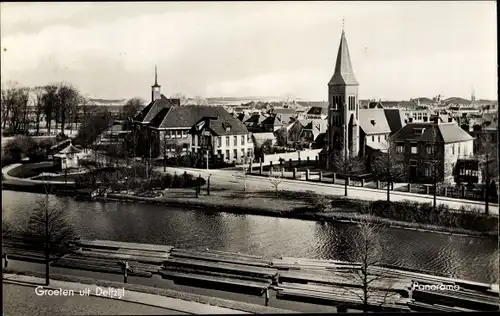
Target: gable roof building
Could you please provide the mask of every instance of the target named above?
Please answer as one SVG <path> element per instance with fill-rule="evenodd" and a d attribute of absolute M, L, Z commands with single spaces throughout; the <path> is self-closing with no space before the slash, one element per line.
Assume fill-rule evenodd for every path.
<path fill-rule="evenodd" d="M 388 123 L 384 109 L 360 109 L 359 122 L 358 122 L 360 127 L 366 135 L 379 134 L 391 134 L 391 129 Z"/>
<path fill-rule="evenodd" d="M 446 144 L 473 140 L 474 138 L 461 128 L 460 128 L 456 122 L 437 123 L 433 122 L 431 123 L 409 123 L 394 135 L 393 138 L 396 141 L 430 142 L 434 141 L 434 134 L 436 137 L 435 141 L 439 142 L 443 142 Z"/>

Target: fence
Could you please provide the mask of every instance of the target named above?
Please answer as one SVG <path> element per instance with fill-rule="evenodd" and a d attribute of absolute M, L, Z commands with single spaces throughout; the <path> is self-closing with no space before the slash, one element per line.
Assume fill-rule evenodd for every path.
<path fill-rule="evenodd" d="M 268 165 L 271 161 L 275 165 L 279 163 L 280 159 L 285 161 L 294 160 L 292 161 L 299 160 L 305 161 L 308 159 L 314 161 L 319 155 L 322 149 L 314 149 L 310 150 L 306 150 L 293 152 L 282 153 L 276 154 L 264 155 L 262 161 L 264 165 Z"/>
<path fill-rule="evenodd" d="M 330 171 L 320 171 L 309 168 L 288 168 L 288 163 L 284 161 L 281 165 L 272 163 L 266 165 L 262 162 L 253 164 L 252 170 L 250 172 L 255 175 L 267 176 L 271 173 L 277 173 L 281 178 L 286 179 L 307 181 L 324 183 L 343 184 L 347 181 L 348 186 L 355 187 L 364 187 L 373 189 L 386 190 L 386 186 L 384 182 L 378 180 L 373 182 L 370 174 L 347 177 L 335 173 Z M 472 190 L 465 188 L 455 188 L 450 187 L 446 188 L 439 188 L 437 195 L 447 197 L 471 200 L 484 201 L 486 195 L 484 190 L 476 189 Z M 433 195 L 432 185 L 426 185 L 422 191 L 422 186 L 418 186 L 414 184 L 398 184 L 398 188 L 392 183 L 390 190 L 392 191 L 407 192 Z M 498 203 L 498 194 L 489 194 L 489 201 L 494 204 Z"/>

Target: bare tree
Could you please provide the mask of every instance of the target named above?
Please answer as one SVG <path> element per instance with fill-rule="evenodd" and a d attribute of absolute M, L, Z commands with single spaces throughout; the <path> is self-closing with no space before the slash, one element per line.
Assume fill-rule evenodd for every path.
<path fill-rule="evenodd" d="M 34 88 L 33 89 L 34 98 L 35 114 L 35 123 L 36 135 L 39 135 L 40 130 L 40 126 L 41 116 L 43 112 L 44 103 L 43 100 L 45 92 L 45 88 L 38 86 Z"/>
<path fill-rule="evenodd" d="M 430 140 L 426 144 L 426 161 L 427 166 L 426 171 L 426 176 L 431 182 L 433 186 L 433 208 L 436 212 L 437 204 L 437 196 L 439 188 L 442 184 L 447 184 L 453 173 L 451 162 L 447 160 L 447 153 L 445 149 L 445 143 L 439 140 L 437 134 L 437 126 L 433 124 L 430 128 L 431 128 Z"/>
<path fill-rule="evenodd" d="M 384 249 L 381 242 L 381 225 L 373 222 L 368 217 L 372 215 L 370 209 L 364 209 L 362 213 L 366 214 L 356 216 L 357 230 L 354 235 L 349 237 L 350 250 L 347 255 L 347 259 L 357 265 L 352 272 L 347 274 L 348 284 L 344 287 L 346 290 L 346 294 L 350 294 L 359 300 L 362 306 L 363 312 L 367 312 L 374 307 L 383 307 L 384 305 L 397 302 L 400 297 L 395 288 L 396 280 L 388 275 L 380 266 L 384 257 Z M 341 238 L 347 238 L 344 236 L 338 236 Z"/>
<path fill-rule="evenodd" d="M 69 85 L 65 84 L 61 84 L 58 89 L 57 94 L 59 116 L 61 124 L 61 133 L 64 134 L 65 129 L 65 125 L 67 121 L 68 116 L 71 112 L 71 109 L 77 105 L 80 99 L 79 93 L 77 89 Z"/>
<path fill-rule="evenodd" d="M 133 99 L 129 99 L 121 110 L 120 113 L 120 118 L 122 119 L 126 119 L 133 118 L 137 113 L 143 106 L 145 101 L 140 98 L 131 98 Z"/>
<path fill-rule="evenodd" d="M 175 99 L 179 99 L 180 101 L 180 106 L 184 106 L 188 103 L 189 99 L 184 94 L 180 93 L 176 93 L 170 98 Z"/>
<path fill-rule="evenodd" d="M 497 179 L 498 175 L 498 143 L 493 140 L 493 135 L 486 132 L 483 125 L 480 132 L 477 136 L 477 144 L 474 149 L 475 155 L 479 163 L 480 171 L 482 174 L 482 181 L 484 185 L 485 195 L 485 213 L 489 214 L 489 199 L 492 194 L 494 195 L 495 185 L 499 185 L 494 183 L 494 179 Z"/>
<path fill-rule="evenodd" d="M 27 230 L 25 235 L 30 242 L 34 243 L 35 246 L 43 247 L 45 253 L 46 275 L 46 285 L 50 284 L 50 255 L 55 252 L 65 248 L 69 242 L 75 239 L 76 235 L 73 227 L 67 219 L 65 209 L 56 203 L 50 201 L 49 190 L 46 186 L 46 193 L 37 197 L 37 206 L 33 211 L 29 219 Z"/>
<path fill-rule="evenodd" d="M 331 152 L 333 165 L 335 169 L 339 172 L 345 177 L 344 194 L 346 196 L 348 196 L 348 178 L 357 175 L 363 174 L 365 170 L 365 164 L 363 159 L 359 157 L 355 156 L 349 154 L 347 150 L 342 147 L 338 150 L 335 150 Z M 344 142 L 338 142 L 341 144 Z"/>
<path fill-rule="evenodd" d="M 52 120 L 57 117 L 56 112 L 58 99 L 57 94 L 57 86 L 53 85 L 44 86 L 45 92 L 43 96 L 43 109 L 46 119 L 46 128 L 48 129 L 48 133 L 50 136 L 51 132 Z"/>
<path fill-rule="evenodd" d="M 199 106 L 201 106 L 208 105 L 208 101 L 204 98 L 200 96 L 195 96 L 194 99 L 195 104 Z"/>
<path fill-rule="evenodd" d="M 391 185 L 395 182 L 404 180 L 406 174 L 404 164 L 404 157 L 403 153 L 399 153 L 394 143 L 388 141 L 384 146 L 384 150 L 379 156 L 375 157 L 371 163 L 372 172 L 375 178 L 383 180 L 387 183 L 387 202 L 390 202 L 390 191 Z"/>
<path fill-rule="evenodd" d="M 272 169 L 269 171 L 269 175 L 268 175 L 270 183 L 271 183 L 275 190 L 275 197 L 278 198 L 279 186 L 283 181 L 282 177 L 281 176 L 281 172 L 277 169 Z"/>

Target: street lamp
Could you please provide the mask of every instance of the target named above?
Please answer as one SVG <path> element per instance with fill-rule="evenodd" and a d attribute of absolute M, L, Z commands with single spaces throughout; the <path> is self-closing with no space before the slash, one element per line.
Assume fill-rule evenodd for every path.
<path fill-rule="evenodd" d="M 246 176 L 247 168 L 245 167 L 243 167 L 243 171 L 244 185 L 244 191 L 246 191 Z"/>

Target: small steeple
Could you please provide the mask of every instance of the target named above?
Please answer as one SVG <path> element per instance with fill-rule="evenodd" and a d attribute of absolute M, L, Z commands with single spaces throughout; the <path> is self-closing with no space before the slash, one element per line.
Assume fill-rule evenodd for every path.
<path fill-rule="evenodd" d="M 155 64 L 155 82 L 153 86 L 151 87 L 160 87 L 162 86 L 158 85 L 157 76 L 157 67 Z"/>
<path fill-rule="evenodd" d="M 471 102 L 475 102 L 476 100 L 474 87 L 472 87 L 471 92 Z"/>
<path fill-rule="evenodd" d="M 347 42 L 344 29 L 344 21 L 343 19 L 342 33 L 336 61 L 335 71 L 328 85 L 359 85 L 359 84 L 354 75 Z"/>
<path fill-rule="evenodd" d="M 157 78 L 157 68 L 155 65 L 155 82 L 153 86 L 151 86 L 151 101 L 153 102 L 159 99 L 161 99 L 161 87 L 158 83 Z"/>

